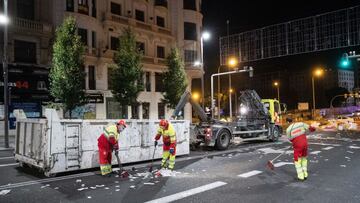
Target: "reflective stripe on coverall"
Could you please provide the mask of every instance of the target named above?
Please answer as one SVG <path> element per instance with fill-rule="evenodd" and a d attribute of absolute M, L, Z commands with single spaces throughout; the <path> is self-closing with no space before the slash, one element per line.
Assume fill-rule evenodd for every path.
<path fill-rule="evenodd" d="M 113 125 L 106 127 L 103 134 L 98 138 L 99 159 L 101 174 L 104 175 L 108 174 L 112 172 L 111 164 L 112 156 L 112 150 L 118 150 L 118 142 L 119 134 L 116 125 Z"/>
<path fill-rule="evenodd" d="M 168 159 L 169 161 L 168 168 L 172 170 L 173 170 L 175 164 L 176 150 L 176 133 L 172 125 L 172 124 L 169 123 L 168 126 L 169 127 L 165 130 L 159 127 L 157 131 L 157 136 L 156 134 L 155 140 L 159 140 L 162 135 L 163 141 L 163 146 L 162 165 L 161 163 L 162 168 L 166 168 L 166 163 Z M 171 155 L 170 150 L 172 147 L 174 150 L 174 151 Z"/>
<path fill-rule="evenodd" d="M 287 128 L 286 133 L 288 137 L 288 139 L 292 142 L 294 153 L 294 162 L 297 173 L 298 178 L 301 180 L 308 177 L 307 166 L 307 153 L 308 145 L 306 135 L 306 131 L 308 131 L 310 126 L 302 122 L 297 122 L 292 124 Z"/>

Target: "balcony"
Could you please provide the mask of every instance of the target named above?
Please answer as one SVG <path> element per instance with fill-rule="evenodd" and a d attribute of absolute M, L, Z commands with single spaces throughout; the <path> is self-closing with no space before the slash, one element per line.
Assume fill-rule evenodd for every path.
<path fill-rule="evenodd" d="M 128 25 L 129 23 L 129 21 L 127 17 L 118 16 L 118 15 L 111 14 L 110 19 L 115 22 Z"/>
<path fill-rule="evenodd" d="M 52 34 L 52 26 L 49 24 L 44 23 L 36 21 L 29 20 L 20 18 L 16 18 L 14 19 L 14 23 L 15 29 L 16 29 L 21 32 L 29 32 L 33 33 L 35 32 L 41 34 Z"/>
<path fill-rule="evenodd" d="M 151 25 L 140 21 L 136 21 L 136 26 L 139 28 L 151 31 L 152 30 L 152 26 Z"/>
<path fill-rule="evenodd" d="M 169 35 L 171 35 L 172 34 L 170 29 L 165 28 L 161 27 L 158 27 L 158 32 L 162 34 Z"/>
<path fill-rule="evenodd" d="M 172 35 L 171 30 L 163 27 L 161 27 L 143 22 L 130 18 L 113 14 L 109 13 L 106 13 L 105 16 L 106 21 L 109 21 L 122 24 L 125 25 L 133 25 L 137 28 L 144 30 L 155 32 L 159 33 L 160 34 L 171 36 Z"/>

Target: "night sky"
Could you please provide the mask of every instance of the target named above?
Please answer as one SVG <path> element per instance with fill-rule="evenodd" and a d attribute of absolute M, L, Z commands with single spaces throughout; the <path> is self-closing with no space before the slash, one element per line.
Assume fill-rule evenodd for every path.
<path fill-rule="evenodd" d="M 230 20 L 229 33 L 233 34 L 255 29 L 270 25 L 310 16 L 358 5 L 360 4 L 360 0 L 355 0 L 301 1 L 266 1 L 232 0 L 203 0 L 202 11 L 204 17 L 203 22 L 204 26 L 204 30 L 211 32 L 211 39 L 204 43 L 204 63 L 206 75 L 205 76 L 206 92 L 210 93 L 210 75 L 216 71 L 219 64 L 219 37 L 227 35 L 226 20 Z M 258 63 L 254 64 L 257 69 L 264 71 L 270 71 L 282 64 L 286 63 L 290 66 L 295 63 L 298 68 L 307 67 L 311 65 L 318 64 L 330 66 L 335 66 L 337 59 L 329 57 L 354 49 L 349 48 L 344 50 L 335 50 L 323 52 L 318 52 L 295 56 L 283 57 L 276 59 L 264 60 Z M 196 81 L 193 86 L 193 90 L 200 90 L 200 82 Z"/>

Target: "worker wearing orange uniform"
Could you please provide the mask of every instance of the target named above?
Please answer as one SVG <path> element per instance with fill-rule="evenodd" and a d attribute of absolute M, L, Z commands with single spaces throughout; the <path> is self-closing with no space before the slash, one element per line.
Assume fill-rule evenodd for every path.
<path fill-rule="evenodd" d="M 297 122 L 290 124 L 286 131 L 288 138 L 292 143 L 294 152 L 294 162 L 297 173 L 298 180 L 304 181 L 303 180 L 307 179 L 308 175 L 307 166 L 308 161 L 307 158 L 308 144 L 306 136 L 306 134 L 309 130 L 311 132 L 315 131 L 315 128 L 306 124 L 307 123 L 300 122 Z M 291 123 L 292 119 L 288 118 L 286 122 Z"/>
<path fill-rule="evenodd" d="M 159 140 L 162 135 L 163 141 L 163 151 L 161 167 L 163 168 L 167 168 L 171 170 L 173 170 L 175 165 L 176 149 L 176 133 L 172 125 L 166 120 L 164 119 L 160 121 L 159 126 L 157 133 L 155 137 L 155 146 L 157 146 Z M 167 160 L 169 160 L 168 166 L 167 164 Z"/>
<path fill-rule="evenodd" d="M 99 160 L 101 173 L 103 175 L 109 175 L 112 171 L 111 164 L 112 156 L 112 152 L 114 149 L 117 154 L 119 149 L 118 141 L 120 134 L 126 127 L 125 121 L 124 120 L 120 120 L 114 125 L 107 126 L 104 130 L 104 134 L 103 132 L 98 139 Z"/>

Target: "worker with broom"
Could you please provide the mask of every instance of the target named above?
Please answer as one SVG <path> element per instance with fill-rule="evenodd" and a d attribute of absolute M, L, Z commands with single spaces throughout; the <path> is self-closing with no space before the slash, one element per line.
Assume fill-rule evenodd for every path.
<path fill-rule="evenodd" d="M 99 160 L 101 173 L 104 176 L 110 176 L 112 172 L 111 164 L 112 156 L 112 151 L 115 150 L 115 154 L 117 157 L 118 150 L 119 148 L 118 141 L 120 134 L 126 127 L 125 121 L 123 120 L 119 120 L 116 124 L 107 126 L 104 130 L 104 134 L 103 132 L 98 139 Z"/>
<path fill-rule="evenodd" d="M 294 162 L 297 174 L 297 176 L 298 180 L 302 181 L 306 179 L 307 179 L 308 175 L 307 166 L 308 161 L 307 158 L 308 142 L 307 141 L 306 134 L 309 130 L 311 132 L 315 131 L 315 128 L 306 124 L 307 123 L 300 122 L 296 122 L 292 123 L 292 119 L 287 117 L 286 122 L 291 123 L 289 126 L 286 131 L 286 136 L 287 134 L 288 138 L 292 143 L 293 148 L 294 152 Z"/>
<path fill-rule="evenodd" d="M 156 147 L 161 136 L 162 136 L 163 140 L 163 152 L 162 159 L 161 168 L 167 168 L 171 170 L 171 171 L 174 169 L 176 153 L 176 133 L 172 125 L 168 120 L 162 119 L 159 124 L 159 128 L 158 129 L 157 134 L 155 137 L 155 147 Z M 169 160 L 168 166 L 167 164 L 167 160 Z"/>

